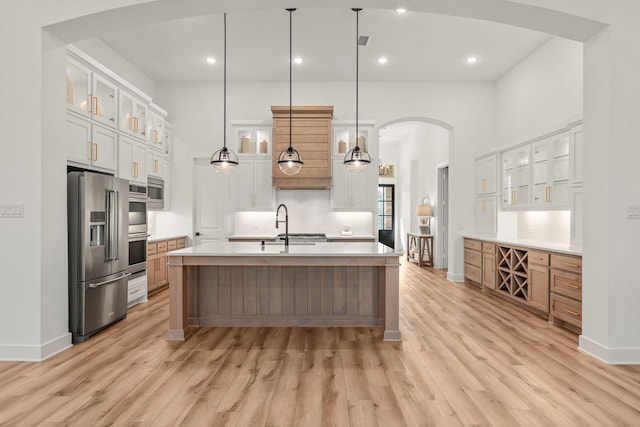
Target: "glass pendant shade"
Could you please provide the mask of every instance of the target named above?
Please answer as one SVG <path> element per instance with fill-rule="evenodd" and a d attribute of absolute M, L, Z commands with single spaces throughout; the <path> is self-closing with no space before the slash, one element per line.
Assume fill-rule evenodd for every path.
<path fill-rule="evenodd" d="M 210 163 L 213 165 L 216 172 L 226 175 L 231 174 L 235 170 L 239 163 L 237 155 L 233 151 L 229 150 L 224 145 L 224 147 L 216 151 L 211 158 Z"/>
<path fill-rule="evenodd" d="M 344 165 L 350 172 L 357 173 L 363 172 L 366 168 L 371 162 L 370 155 L 366 151 L 362 151 L 358 145 L 346 153 L 344 160 Z"/>
<path fill-rule="evenodd" d="M 278 160 L 278 165 L 281 171 L 286 175 L 295 175 L 301 171 L 303 164 L 299 153 L 294 149 L 290 145 L 290 147 L 281 153 Z"/>

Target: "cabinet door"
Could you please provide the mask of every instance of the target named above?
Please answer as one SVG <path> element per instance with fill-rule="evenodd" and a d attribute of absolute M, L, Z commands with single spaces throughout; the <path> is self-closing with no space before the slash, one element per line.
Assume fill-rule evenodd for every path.
<path fill-rule="evenodd" d="M 148 257 L 147 264 L 147 282 L 148 292 L 152 291 L 158 287 L 157 276 L 156 271 L 157 273 L 157 259 L 154 255 L 153 257 Z"/>
<path fill-rule="evenodd" d="M 253 207 L 257 209 L 263 209 L 268 210 L 273 209 L 273 189 L 271 182 L 272 163 L 271 159 L 258 159 L 253 161 Z"/>
<path fill-rule="evenodd" d="M 349 177 L 350 185 L 348 186 L 350 193 L 351 205 L 351 209 L 356 210 L 372 210 L 371 181 L 372 183 L 371 174 L 373 173 L 377 173 L 377 169 L 370 166 L 360 173 L 346 172 Z M 340 165 L 341 169 L 346 169 L 344 165 Z"/>
<path fill-rule="evenodd" d="M 583 181 L 583 159 L 584 155 L 583 138 L 583 129 L 582 125 L 574 126 L 570 131 L 570 156 L 569 172 L 571 185 L 580 185 Z"/>
<path fill-rule="evenodd" d="M 497 207 L 496 196 L 488 196 L 486 197 L 477 197 L 475 203 L 475 232 L 482 233 L 495 234 L 497 225 Z"/>
<path fill-rule="evenodd" d="M 254 178 L 253 161 L 242 159 L 231 177 L 233 185 L 234 209 L 237 211 L 242 211 L 251 210 L 253 207 L 253 202 L 254 194 L 253 192 Z M 271 190 L 271 183 L 269 179 L 267 183 L 270 190 Z M 271 171 L 271 162 L 269 162 L 269 174 Z"/>
<path fill-rule="evenodd" d="M 144 145 L 137 141 L 120 135 L 118 142 L 118 177 L 132 181 L 146 184 L 147 179 L 146 168 L 146 149 Z"/>
<path fill-rule="evenodd" d="M 92 126 L 90 122 L 81 118 L 68 114 L 66 124 L 66 145 L 67 159 L 70 161 L 86 165 L 91 165 L 92 157 L 92 137 L 91 132 Z"/>
<path fill-rule="evenodd" d="M 116 85 L 100 75 L 94 72 L 93 77 L 92 93 L 93 95 L 93 118 L 105 125 L 111 127 L 116 127 L 117 101 L 117 89 Z"/>
<path fill-rule="evenodd" d="M 531 143 L 527 145 L 510 150 L 504 152 L 502 156 L 503 161 L 502 166 L 503 173 L 502 186 L 503 195 L 502 200 L 503 208 L 524 208 L 530 206 L 531 178 L 530 158 L 531 148 Z"/>
<path fill-rule="evenodd" d="M 92 165 L 98 167 L 110 170 L 115 172 L 117 168 L 117 134 L 113 131 L 94 124 L 92 132 L 93 150 L 93 158 Z"/>
<path fill-rule="evenodd" d="M 497 154 L 476 160 L 476 195 L 492 194 L 496 192 L 496 180 Z"/>
<path fill-rule="evenodd" d="M 343 163 L 343 158 L 338 159 L 334 159 L 332 166 L 332 186 L 331 190 L 332 208 L 335 210 L 348 209 L 351 207 L 350 198 L 350 186 L 349 173 Z"/>
<path fill-rule="evenodd" d="M 150 145 L 153 147 L 163 150 L 163 134 L 164 136 L 163 127 L 164 119 L 159 115 L 152 112 L 148 112 L 148 120 L 146 121 L 147 133 L 147 139 Z"/>
<path fill-rule="evenodd" d="M 529 264 L 527 275 L 528 275 L 529 287 L 529 304 L 535 308 L 546 313 L 549 313 L 549 268 L 532 264 Z"/>
<path fill-rule="evenodd" d="M 163 157 L 161 153 L 155 150 L 147 149 L 147 156 L 146 154 L 147 162 L 147 175 L 149 175 L 161 178 L 163 177 L 162 166 L 163 168 Z"/>
<path fill-rule="evenodd" d="M 166 253 L 161 253 L 157 259 L 158 263 L 157 278 L 158 285 L 161 286 L 168 284 L 167 267 L 167 260 Z"/>
<path fill-rule="evenodd" d="M 92 73 L 89 68 L 69 58 L 66 65 L 66 96 L 67 108 L 81 115 L 89 117 L 91 114 L 88 107 L 92 102 L 90 98 L 91 94 L 91 78 Z"/>
<path fill-rule="evenodd" d="M 491 254 L 483 253 L 483 258 L 482 281 L 483 287 L 495 290 L 496 278 L 496 268 L 495 255 Z"/>

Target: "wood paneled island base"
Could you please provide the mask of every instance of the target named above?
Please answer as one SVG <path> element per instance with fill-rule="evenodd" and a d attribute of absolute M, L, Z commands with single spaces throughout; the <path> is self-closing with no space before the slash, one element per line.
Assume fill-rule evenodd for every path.
<path fill-rule="evenodd" d="M 383 340 L 388 341 L 400 341 L 399 320 L 399 257 L 394 251 L 376 243 L 321 243 L 305 246 L 262 245 L 254 243 L 224 243 L 208 244 L 168 253 L 170 292 L 170 306 L 168 340 L 185 340 L 198 326 L 371 326 L 384 328 Z"/>

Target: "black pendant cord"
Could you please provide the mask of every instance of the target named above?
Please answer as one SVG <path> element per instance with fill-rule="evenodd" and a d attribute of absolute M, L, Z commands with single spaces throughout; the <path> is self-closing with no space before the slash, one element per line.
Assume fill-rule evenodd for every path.
<path fill-rule="evenodd" d="M 292 149 L 292 13 L 297 9 L 293 8 L 288 8 L 287 11 L 289 11 L 290 17 L 290 54 L 289 56 L 290 60 L 290 64 L 289 92 L 290 103 L 289 120 L 290 133 L 289 144 L 289 151 L 293 150 Z"/>
<path fill-rule="evenodd" d="M 226 97 L 227 75 L 227 30 L 226 11 L 224 14 L 224 47 L 223 54 L 224 58 L 223 77 L 223 100 L 224 104 L 223 113 L 223 121 L 224 119 L 223 128 L 223 141 L 224 151 L 226 151 Z"/>
<path fill-rule="evenodd" d="M 356 148 L 360 149 L 359 148 L 358 143 L 358 136 L 359 124 L 358 120 L 359 114 L 359 12 L 363 9 L 359 8 L 353 8 L 352 10 L 356 12 L 356 123 L 355 130 Z"/>

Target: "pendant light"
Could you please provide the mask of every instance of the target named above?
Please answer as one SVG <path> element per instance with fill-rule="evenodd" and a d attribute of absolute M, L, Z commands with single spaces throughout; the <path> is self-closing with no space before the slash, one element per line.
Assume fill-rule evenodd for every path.
<path fill-rule="evenodd" d="M 355 147 L 347 152 L 344 159 L 344 165 L 350 172 L 359 173 L 364 171 L 371 162 L 370 156 L 363 148 L 361 149 L 358 144 L 358 99 L 359 77 L 359 24 L 358 19 L 361 8 L 352 8 L 352 10 L 356 12 L 356 115 L 355 138 L 356 142 Z"/>
<path fill-rule="evenodd" d="M 292 148 L 292 65 L 293 61 L 292 52 L 292 14 L 297 8 L 288 8 L 286 9 L 289 13 L 290 22 L 289 41 L 290 53 L 289 57 L 290 61 L 289 74 L 289 95 L 290 100 L 289 107 L 290 107 L 289 114 L 289 147 L 280 154 L 278 160 L 278 165 L 281 171 L 286 175 L 295 175 L 299 173 L 302 167 L 303 163 L 299 152 Z"/>
<path fill-rule="evenodd" d="M 227 67 L 226 52 L 227 41 L 226 40 L 226 13 L 224 13 L 224 73 L 223 96 L 224 101 L 223 126 L 223 147 L 214 153 L 211 158 L 210 163 L 213 165 L 216 172 L 226 175 L 230 174 L 235 170 L 239 163 L 237 155 L 226 147 L 226 71 Z"/>

